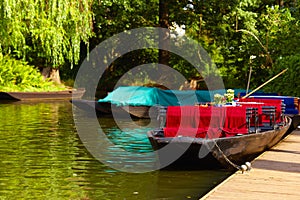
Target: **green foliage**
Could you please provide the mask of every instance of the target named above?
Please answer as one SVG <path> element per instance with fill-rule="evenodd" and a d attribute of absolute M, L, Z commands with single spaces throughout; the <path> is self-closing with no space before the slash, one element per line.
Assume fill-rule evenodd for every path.
<path fill-rule="evenodd" d="M 95 36 L 92 40 L 92 43 L 95 45 L 117 33 L 123 32 L 123 31 L 135 28 L 150 26 L 157 26 L 158 22 L 158 4 L 159 0 L 142 1 L 138 0 L 104 0 L 100 1 L 93 1 L 93 12 L 95 16 L 94 27 Z"/>
<path fill-rule="evenodd" d="M 102 0 L 100 1 L 93 1 L 92 10 L 94 15 L 93 22 L 93 28 L 94 36 L 90 40 L 90 49 L 95 48 L 98 44 L 114 35 L 122 32 L 126 30 L 143 27 L 149 27 L 157 26 L 158 20 L 158 0 L 143 1 L 135 0 Z M 137 55 L 135 51 L 129 55 L 123 55 L 112 64 L 113 65 L 108 66 L 104 74 L 99 82 L 99 87 L 102 90 L 108 91 L 112 90 L 117 81 L 129 70 L 135 66 L 157 61 L 157 52 L 150 50 L 148 52 L 141 50 Z M 81 58 L 84 59 L 85 55 Z"/>
<path fill-rule="evenodd" d="M 124 74 L 128 73 L 128 75 L 131 75 L 129 71 L 135 67 L 145 64 L 153 63 L 157 63 L 157 59 L 158 51 L 153 49 L 141 49 L 143 50 L 138 50 L 130 52 L 124 55 L 123 55 L 114 61 L 114 63 L 108 67 L 101 78 L 99 82 L 99 86 L 102 90 L 111 91 L 114 87 L 117 82 L 121 79 Z M 138 85 L 136 84 L 142 85 L 152 81 L 151 77 L 151 74 L 149 74 L 140 69 L 140 70 L 136 68 L 134 73 L 133 75 L 135 76 L 134 80 L 123 81 L 123 84 L 134 85 Z M 106 84 L 109 82 L 111 84 Z"/>
<path fill-rule="evenodd" d="M 93 15 L 91 11 L 92 0 L 50 0 L 46 1 L 38 0 L 3 0 L 0 4 L 0 17 L 1 21 L 0 26 L 0 53 L 25 60 L 37 66 L 43 66 L 60 67 L 68 60 L 71 64 L 79 62 L 80 44 L 83 40 L 86 44 L 92 35 L 92 19 Z"/>
<path fill-rule="evenodd" d="M 283 57 L 277 60 L 271 75 L 274 76 L 284 69 L 288 68 L 288 71 L 270 83 L 265 87 L 265 90 L 270 92 L 274 91 L 278 92 L 283 95 L 300 96 L 300 86 L 298 82 L 297 81 L 300 76 L 300 54 L 296 54 L 289 56 Z"/>
<path fill-rule="evenodd" d="M 208 1 L 168 0 L 169 18 L 169 24 L 183 26 L 187 36 L 199 42 L 208 53 L 220 71 L 227 88 L 246 88 L 249 71 L 251 65 L 252 75 L 250 89 L 257 87 L 275 74 L 281 68 L 279 63 L 283 62 L 287 64 L 289 56 L 295 56 L 300 50 L 299 42 L 300 38 L 299 28 L 300 16 L 300 4 L 293 0 L 280 1 L 266 0 L 242 0 L 224 1 L 212 0 Z M 159 22 L 158 18 L 160 1 L 156 0 L 145 1 L 133 0 L 103 0 L 99 1 L 89 0 L 78 1 L 72 0 L 51 0 L 47 1 L 33 0 L 25 1 L 5 0 L 0 3 L 0 15 L 1 21 L 0 28 L 0 49 L 4 55 L 9 54 L 13 57 L 23 59 L 36 66 L 42 66 L 63 67 L 65 76 L 75 77 L 76 71 L 71 71 L 69 65 L 85 58 L 88 50 L 83 54 L 82 45 L 88 49 L 91 43 L 91 49 L 104 40 L 118 33 L 134 28 L 150 26 L 158 26 Z M 100 82 L 101 88 L 109 87 L 107 91 L 126 73 L 135 66 L 149 63 L 157 62 L 158 52 L 154 50 L 143 50 L 138 53 L 134 52 L 121 57 L 108 67 Z M 197 76 L 201 76 L 192 65 L 178 56 L 171 55 L 170 65 L 188 79 Z M 145 80 L 139 79 L 138 82 L 151 81 L 150 75 Z M 274 86 L 266 89 L 281 89 Z M 145 76 L 142 71 L 141 77 Z"/>
<path fill-rule="evenodd" d="M 280 57 L 284 57 L 300 50 L 298 44 L 300 39 L 299 28 L 299 6 L 293 1 L 282 1 L 285 5 L 276 5 L 275 1 L 263 0 L 220 1 L 213 0 L 211 1 L 192 1 L 184 13 L 185 17 L 186 33 L 191 37 L 200 42 L 209 53 L 220 70 L 222 76 L 226 87 L 234 88 L 239 87 L 246 87 L 250 66 L 253 68 L 250 88 L 255 88 L 264 82 L 273 74 L 274 64 Z M 178 17 L 182 17 L 183 12 L 176 12 L 179 13 Z"/>
<path fill-rule="evenodd" d="M 256 58 L 249 63 L 253 68 L 253 72 L 251 81 L 252 89 L 258 86 L 266 81 L 277 73 L 289 66 L 284 60 L 294 52 L 296 53 L 300 50 L 298 43 L 300 36 L 297 30 L 299 30 L 299 20 L 293 17 L 290 8 L 283 8 L 276 5 L 274 6 L 266 6 L 259 16 L 256 23 L 257 24 L 256 29 L 260 31 L 255 34 L 256 38 L 252 35 L 248 34 L 248 38 L 245 39 L 246 43 L 248 44 L 250 55 L 255 55 Z M 266 89 L 271 92 L 287 93 L 281 87 L 265 86 Z M 282 77 L 270 84 L 280 84 L 284 85 L 282 81 Z M 288 66 L 280 66 L 283 61 Z M 286 77 L 291 74 L 288 72 L 283 76 Z M 270 91 L 272 87 L 273 91 Z"/>
<path fill-rule="evenodd" d="M 10 91 L 8 92 L 17 91 L 54 91 L 66 89 L 62 86 L 57 86 L 53 83 L 43 79 L 43 78 L 39 71 L 32 66 L 28 65 L 26 62 L 19 60 L 14 59 L 7 56 L 0 58 L 0 91 Z"/>
<path fill-rule="evenodd" d="M 276 5 L 272 0 L 247 0 L 219 1 L 215 0 L 205 1 L 182 1 L 168 0 L 169 16 L 169 24 L 184 25 L 187 36 L 199 42 L 208 53 L 219 69 L 223 78 L 226 87 L 231 88 L 246 88 L 249 71 L 251 65 L 252 71 L 251 88 L 255 88 L 272 76 L 274 64 L 279 57 L 286 56 L 292 51 L 299 48 L 297 46 L 299 39 L 297 20 L 295 20 L 295 16 L 299 16 L 299 8 L 291 1 L 284 1 L 284 7 Z M 157 19 L 159 2 L 155 0 L 151 3 L 131 1 L 108 1 L 94 2 L 93 8 L 96 17 L 95 30 L 97 38 L 92 40 L 99 42 L 111 36 L 124 30 L 144 26 L 151 26 L 159 24 Z M 127 55 L 125 60 L 122 58 L 107 69 L 105 81 L 103 78 L 103 86 L 109 80 L 115 82 L 126 72 L 139 64 L 144 64 L 149 61 L 154 62 L 156 61 L 157 52 L 153 51 L 146 55 L 152 59 L 145 59 L 145 54 L 135 54 Z M 202 76 L 207 74 L 199 74 L 196 69 L 180 57 L 171 54 L 170 65 L 182 74 L 188 79 L 197 76 Z M 136 62 L 137 59 L 142 62 Z"/>

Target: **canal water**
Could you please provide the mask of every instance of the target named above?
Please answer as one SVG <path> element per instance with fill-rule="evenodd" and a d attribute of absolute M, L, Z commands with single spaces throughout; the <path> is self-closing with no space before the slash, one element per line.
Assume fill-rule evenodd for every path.
<path fill-rule="evenodd" d="M 0 199 L 80 199 L 85 200 L 89 199 L 102 200 L 173 200 L 198 199 L 230 174 L 221 170 L 216 171 L 205 170 L 193 171 L 159 170 L 143 173 L 131 173 L 119 171 L 108 166 L 93 157 L 82 142 L 77 132 L 73 116 L 71 103 L 67 101 L 29 102 L 0 102 Z M 98 119 L 108 137 L 119 146 L 129 151 L 152 151 L 151 146 L 146 136 L 146 132 L 152 125 L 147 120 L 127 121 L 119 121 L 118 124 L 110 117 Z"/>

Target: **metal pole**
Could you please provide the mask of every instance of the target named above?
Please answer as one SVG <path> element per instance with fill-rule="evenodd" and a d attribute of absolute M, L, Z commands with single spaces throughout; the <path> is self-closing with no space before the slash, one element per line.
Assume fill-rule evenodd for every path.
<path fill-rule="evenodd" d="M 248 94 L 249 89 L 250 85 L 250 81 L 252 72 L 252 65 L 250 65 L 250 68 L 248 80 L 246 91 L 246 94 Z M 251 63 L 250 62 L 250 64 L 251 64 Z"/>

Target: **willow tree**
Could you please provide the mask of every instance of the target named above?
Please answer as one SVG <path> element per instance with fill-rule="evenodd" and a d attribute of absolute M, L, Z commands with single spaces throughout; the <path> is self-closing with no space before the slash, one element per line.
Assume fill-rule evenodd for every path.
<path fill-rule="evenodd" d="M 92 0 L 6 0 L 2 0 L 0 4 L 0 53 L 4 55 L 9 55 L 17 59 L 22 59 L 40 68 L 44 75 L 49 77 L 56 82 L 60 82 L 59 72 L 59 68 L 67 62 L 71 63 L 71 67 L 79 61 L 80 51 L 80 45 L 82 41 L 88 44 L 89 39 L 92 35 L 92 20 L 93 14 L 91 10 Z"/>

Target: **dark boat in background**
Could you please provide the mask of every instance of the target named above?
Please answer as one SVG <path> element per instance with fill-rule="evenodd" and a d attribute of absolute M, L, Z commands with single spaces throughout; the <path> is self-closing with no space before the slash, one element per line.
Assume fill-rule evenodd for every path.
<path fill-rule="evenodd" d="M 84 110 L 88 113 L 91 113 L 96 111 L 100 114 L 106 115 L 107 114 L 111 114 L 111 110 L 110 106 L 112 105 L 108 104 L 100 104 L 96 101 L 90 100 L 77 99 L 74 99 L 70 100 L 71 103 L 82 110 Z"/>
<path fill-rule="evenodd" d="M 74 100 L 70 100 L 71 103 L 80 109 L 86 111 L 84 112 L 89 113 L 96 112 L 97 117 L 108 116 L 112 116 L 114 112 L 114 114 L 118 115 L 122 114 L 124 116 L 128 116 L 129 115 L 133 118 L 147 119 L 151 117 L 152 116 L 156 116 L 158 111 L 154 111 L 151 115 L 150 113 L 150 109 L 155 107 L 145 106 L 117 106 L 113 104 L 106 102 L 100 102 L 92 100 L 76 99 L 72 99 Z M 128 114 L 126 115 L 124 113 L 124 112 Z"/>
<path fill-rule="evenodd" d="M 81 110 L 85 112 L 85 114 L 90 115 L 96 113 L 96 116 L 99 117 L 110 117 L 114 115 L 116 117 L 126 117 L 131 115 L 122 108 L 123 107 L 117 107 L 117 106 L 110 103 L 106 103 L 106 102 L 101 103 L 97 101 L 91 100 L 77 99 L 73 99 L 69 101 L 75 106 Z"/>
<path fill-rule="evenodd" d="M 156 117 L 158 114 L 158 107 L 156 106 L 122 106 L 121 108 L 127 112 L 132 116 L 137 118 L 146 119 Z"/>
<path fill-rule="evenodd" d="M 0 92 L 0 100 L 12 100 L 16 101 L 27 100 L 57 100 L 64 99 L 62 100 L 78 99 L 82 98 L 85 92 L 85 89 L 81 88 L 77 89 L 73 89 L 60 91 L 38 92 Z"/>
<path fill-rule="evenodd" d="M 167 110 L 165 126 L 156 130 L 149 131 L 147 134 L 153 148 L 156 152 L 163 168 L 189 169 L 210 168 L 225 168 L 231 170 L 241 169 L 241 165 L 251 161 L 261 153 L 275 145 L 285 136 L 291 125 L 292 119 L 284 115 L 277 101 L 274 105 L 270 103 L 265 104 L 261 102 L 255 103 L 247 103 L 237 106 L 210 107 L 192 106 L 169 106 Z M 169 165 L 165 166 L 166 162 L 165 160 L 173 156 L 176 151 L 182 151 L 182 149 L 186 150 L 175 160 Z"/>

